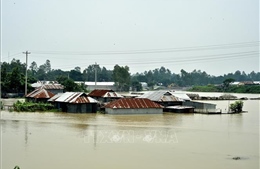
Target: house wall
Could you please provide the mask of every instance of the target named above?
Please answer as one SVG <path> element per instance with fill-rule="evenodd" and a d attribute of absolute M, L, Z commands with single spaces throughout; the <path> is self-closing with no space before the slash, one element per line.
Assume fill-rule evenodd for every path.
<path fill-rule="evenodd" d="M 96 108 L 96 104 L 67 104 L 67 112 L 72 113 L 96 113 L 97 109 Z"/>
<path fill-rule="evenodd" d="M 158 102 L 154 101 L 157 103 L 165 107 L 171 106 L 182 105 L 182 102 L 178 101 L 166 102 Z"/>
<path fill-rule="evenodd" d="M 160 108 L 156 109 L 155 108 L 147 109 L 116 109 L 106 108 L 105 111 L 105 113 L 110 114 L 161 114 L 163 113 L 163 109 L 158 109 Z"/>

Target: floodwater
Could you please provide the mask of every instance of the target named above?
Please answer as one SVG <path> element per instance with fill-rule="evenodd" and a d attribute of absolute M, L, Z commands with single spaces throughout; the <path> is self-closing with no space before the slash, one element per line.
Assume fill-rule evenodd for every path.
<path fill-rule="evenodd" d="M 10 169 L 17 165 L 22 169 L 32 169 L 61 168 L 69 169 L 73 168 L 108 169 L 156 169 L 160 168 L 167 169 L 220 169 L 242 169 L 246 168 L 255 169 L 259 169 L 259 100 L 248 100 L 244 102 L 244 109 L 248 113 L 221 115 L 185 114 L 174 114 L 168 113 L 160 115 L 120 115 L 86 114 L 48 113 L 18 113 L 3 111 L 1 113 L 1 169 Z M 211 101 L 211 103 L 216 103 L 218 108 L 224 109 L 228 103 L 227 101 Z M 232 158 L 240 157 L 236 160 Z"/>

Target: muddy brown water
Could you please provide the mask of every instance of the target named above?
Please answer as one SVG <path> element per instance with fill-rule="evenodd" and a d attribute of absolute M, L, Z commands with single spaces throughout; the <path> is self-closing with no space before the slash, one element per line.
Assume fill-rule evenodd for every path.
<path fill-rule="evenodd" d="M 259 100 L 248 100 L 244 102 L 244 108 L 248 113 L 239 114 L 221 115 L 183 114 L 175 114 L 167 113 L 160 115 L 120 115 L 86 114 L 48 113 L 20 113 L 1 111 L 1 168 L 6 169 L 14 168 L 17 164 L 21 169 L 32 169 L 61 168 L 69 169 L 73 168 L 110 169 L 131 169 L 135 168 L 154 169 L 162 168 L 167 169 L 192 169 L 196 168 L 201 169 L 220 169 L 242 169 L 246 168 L 255 169 L 259 169 Z M 227 101 L 218 101 L 210 103 L 216 103 L 219 108 L 225 108 Z"/>

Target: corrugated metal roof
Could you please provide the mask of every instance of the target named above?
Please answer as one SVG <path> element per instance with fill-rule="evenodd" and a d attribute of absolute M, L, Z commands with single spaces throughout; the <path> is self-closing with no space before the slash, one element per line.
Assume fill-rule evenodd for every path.
<path fill-rule="evenodd" d="M 85 93 L 79 92 L 65 92 L 67 93 L 60 94 L 60 93 L 54 96 L 54 98 L 47 100 L 50 101 L 55 102 L 59 102 L 76 103 L 98 103 L 98 101 L 92 98 L 87 96 Z"/>
<path fill-rule="evenodd" d="M 163 108 L 162 106 L 148 99 L 144 98 L 121 98 L 123 99 L 116 100 L 107 104 L 105 107 L 106 108 L 123 109 L 133 109 L 150 108 Z"/>
<path fill-rule="evenodd" d="M 107 98 L 122 98 L 124 97 L 116 92 L 108 92 L 102 97 Z"/>
<path fill-rule="evenodd" d="M 164 91 L 151 91 L 153 92 L 149 92 L 142 95 L 137 98 L 147 98 L 153 101 L 160 102 L 167 102 L 182 101 L 182 100 L 177 97 L 173 96 L 170 92 Z"/>
<path fill-rule="evenodd" d="M 25 97 L 30 98 L 34 98 L 38 99 L 40 98 L 44 98 L 48 99 L 54 96 L 54 94 L 44 89 L 39 89 L 41 88 L 37 89 L 30 93 Z"/>
<path fill-rule="evenodd" d="M 172 95 L 178 98 L 180 99 L 178 100 L 182 100 L 185 101 L 186 100 L 191 101 L 191 99 L 186 93 L 174 92 L 170 92 Z"/>
<path fill-rule="evenodd" d="M 94 97 L 99 97 L 114 98 L 123 98 L 123 96 L 119 94 L 118 93 L 113 91 L 113 90 L 100 89 L 96 89 L 94 90 L 88 94 L 89 96 Z"/>
<path fill-rule="evenodd" d="M 108 92 L 113 92 L 113 90 L 100 89 L 96 89 L 94 90 L 88 94 L 89 96 L 94 97 L 102 97 Z"/>
<path fill-rule="evenodd" d="M 60 96 L 64 94 L 65 93 L 58 93 L 52 97 L 47 101 L 52 102 L 56 101 L 56 99 L 60 97 Z"/>
<path fill-rule="evenodd" d="M 64 86 L 55 81 L 39 81 L 36 83 L 31 84 L 32 87 L 37 88 L 52 89 L 58 89 L 63 90 L 64 88 Z"/>
<path fill-rule="evenodd" d="M 64 86 L 60 84 L 46 84 L 41 87 L 48 90 L 48 89 L 51 90 L 49 89 L 63 90 L 64 88 Z"/>

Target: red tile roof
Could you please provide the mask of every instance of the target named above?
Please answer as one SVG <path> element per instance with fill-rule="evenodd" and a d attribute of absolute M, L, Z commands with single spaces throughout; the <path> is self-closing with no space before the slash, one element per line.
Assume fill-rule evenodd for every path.
<path fill-rule="evenodd" d="M 163 108 L 162 106 L 148 99 L 144 98 L 121 98 L 123 99 L 116 100 L 107 104 L 105 107 L 106 108 L 115 108 L 130 109 L 147 108 Z"/>
<path fill-rule="evenodd" d="M 54 94 L 44 89 L 41 89 L 39 88 L 30 93 L 25 97 L 30 98 L 36 98 L 34 99 L 44 98 L 48 99 L 54 96 Z"/>

